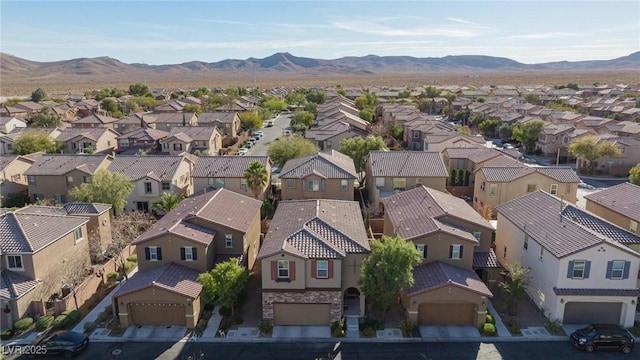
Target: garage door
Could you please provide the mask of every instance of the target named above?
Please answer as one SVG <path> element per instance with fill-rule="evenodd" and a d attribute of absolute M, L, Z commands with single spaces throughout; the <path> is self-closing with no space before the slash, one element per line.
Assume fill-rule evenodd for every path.
<path fill-rule="evenodd" d="M 281 303 L 279 304 L 274 304 L 274 325 L 330 325 L 330 304 L 301 304 Z"/>
<path fill-rule="evenodd" d="M 418 320 L 420 325 L 475 325 L 475 305 L 472 303 L 424 303 L 419 306 Z"/>
<path fill-rule="evenodd" d="M 186 326 L 185 311 L 184 304 L 147 303 L 130 303 L 130 313 L 132 317 L 132 323 L 138 325 L 171 325 Z"/>
<path fill-rule="evenodd" d="M 565 305 L 565 309 L 563 323 L 568 324 L 582 324 L 601 323 L 620 324 L 622 307 L 622 303 L 570 302 Z"/>

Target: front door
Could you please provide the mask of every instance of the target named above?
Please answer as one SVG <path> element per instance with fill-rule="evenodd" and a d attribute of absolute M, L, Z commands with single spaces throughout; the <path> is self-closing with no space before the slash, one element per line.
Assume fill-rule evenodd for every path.
<path fill-rule="evenodd" d="M 149 203 L 147 202 L 137 202 L 137 210 L 142 212 L 147 213 L 149 212 Z"/>

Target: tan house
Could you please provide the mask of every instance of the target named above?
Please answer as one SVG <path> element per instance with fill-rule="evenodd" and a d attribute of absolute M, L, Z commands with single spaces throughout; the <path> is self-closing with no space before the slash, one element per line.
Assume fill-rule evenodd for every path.
<path fill-rule="evenodd" d="M 113 296 L 113 305 L 117 310 L 121 326 L 138 325 L 177 325 L 192 328 L 197 324 L 200 311 L 204 306 L 201 296 L 202 287 L 196 280 L 199 274 L 210 270 L 219 262 L 225 261 L 232 257 L 239 258 L 240 263 L 252 268 L 259 250 L 260 234 L 260 213 L 261 201 L 223 189 L 219 189 L 211 192 L 203 192 L 186 199 L 154 224 L 151 228 L 134 240 L 138 257 L 139 272 L 132 276 Z"/>
<path fill-rule="evenodd" d="M 61 132 L 61 129 L 57 128 L 34 128 L 28 127 L 24 128 L 18 127 L 9 133 L 4 135 L 0 134 L 0 155 L 13 154 L 14 152 L 15 143 L 25 134 L 44 133 L 53 141 Z"/>
<path fill-rule="evenodd" d="M 264 167 L 267 173 L 267 184 L 259 198 L 264 200 L 269 190 L 269 184 L 271 184 L 271 174 L 272 164 L 270 159 L 266 156 L 198 156 L 196 162 L 192 175 L 193 181 L 194 191 L 199 192 L 211 187 L 215 189 L 222 188 L 251 197 L 255 197 L 252 191 L 247 185 L 244 174 L 250 163 L 254 161 L 259 161 Z"/>
<path fill-rule="evenodd" d="M 93 114 L 90 115 L 82 118 L 71 122 L 71 126 L 75 128 L 105 128 L 114 129 L 114 123 L 120 119 L 105 115 Z"/>
<path fill-rule="evenodd" d="M 116 138 L 121 134 L 109 128 L 65 128 L 54 140 L 64 144 L 63 149 L 64 153 L 74 154 L 86 152 L 89 153 L 110 153 L 117 148 L 118 143 Z"/>
<path fill-rule="evenodd" d="M 223 135 L 217 127 L 183 126 L 172 127 L 169 134 L 165 138 L 160 140 L 162 151 L 164 153 L 168 153 L 172 155 L 177 155 L 184 152 L 191 153 L 198 151 L 203 152 L 209 155 L 217 155 L 222 147 L 222 139 Z"/>
<path fill-rule="evenodd" d="M 504 157 L 502 153 L 494 149 L 475 146 L 477 147 L 457 147 L 445 148 L 442 152 L 443 160 L 451 177 L 447 182 L 449 186 L 473 186 L 474 181 L 473 176 L 473 172 L 484 164 L 493 159 Z M 456 172 L 462 172 L 465 176 L 458 176 Z M 514 159 L 513 163 L 517 163 Z M 454 177 L 454 172 L 456 176 Z"/>
<path fill-rule="evenodd" d="M 613 135 L 601 135 L 597 137 L 597 141 L 609 141 L 613 143 L 621 150 L 620 156 L 614 157 L 601 157 L 594 160 L 594 175 L 602 174 L 615 175 L 627 175 L 632 167 L 640 162 L 640 140 L 632 137 L 621 137 Z M 580 156 L 578 156 L 576 162 L 578 171 L 589 168 L 590 162 Z"/>
<path fill-rule="evenodd" d="M 272 320 L 275 325 L 328 325 L 341 319 L 343 315 L 364 316 L 364 297 L 358 283 L 362 261 L 370 251 L 369 242 L 358 202 L 335 200 L 299 200 L 280 202 L 258 256 L 262 267 L 262 313 L 264 319 Z"/>
<path fill-rule="evenodd" d="M 237 112 L 206 112 L 199 115 L 197 122 L 198 126 L 209 127 L 217 127 L 221 131 L 224 136 L 236 137 L 240 131 L 241 122 Z"/>
<path fill-rule="evenodd" d="M 157 212 L 153 208 L 153 202 L 160 200 L 163 193 L 181 194 L 186 197 L 193 193 L 193 188 L 191 176 L 194 165 L 191 159 L 184 155 L 180 156 L 174 155 L 142 156 L 134 155 L 117 155 L 108 167 L 109 171 L 122 174 L 128 178 L 133 184 L 133 190 L 128 197 L 124 211 Z"/>
<path fill-rule="evenodd" d="M 382 199 L 397 193 L 422 185 L 441 191 L 446 191 L 446 183 L 448 175 L 445 165 L 439 152 L 413 151 L 384 151 L 371 151 L 366 158 L 366 185 L 369 195 L 369 205 L 374 213 L 383 213 Z"/>
<path fill-rule="evenodd" d="M 178 112 L 176 113 L 172 112 L 160 113 L 156 111 L 153 115 L 155 118 L 156 129 L 160 130 L 171 131 L 172 128 L 180 126 L 197 126 L 197 115 L 194 113 L 186 113 Z"/>
<path fill-rule="evenodd" d="M 322 126 L 313 126 L 305 131 L 305 138 L 315 143 L 320 150 L 330 150 L 334 149 L 338 151 L 340 150 L 340 144 L 342 140 L 352 138 L 357 136 L 364 137 L 368 136 L 368 132 L 360 128 L 343 121 L 335 121 Z"/>
<path fill-rule="evenodd" d="M 279 176 L 282 182 L 282 193 L 281 198 L 286 200 L 299 199 L 321 199 L 354 200 L 354 182 L 357 177 L 357 173 L 352 159 L 348 156 L 334 150 L 330 150 L 311 155 L 289 160 L 284 166 Z"/>
<path fill-rule="evenodd" d="M 121 134 L 125 134 L 138 129 L 145 128 L 156 129 L 156 116 L 153 114 L 149 114 L 137 113 L 117 120 L 114 124 L 114 129 Z"/>
<path fill-rule="evenodd" d="M 3 330 L 11 327 L 16 320 L 26 316 L 44 315 L 42 302 L 47 302 L 52 295 L 61 292 L 61 286 L 65 283 L 83 280 L 76 274 L 83 274 L 90 264 L 87 227 L 88 218 L 82 217 L 46 214 L 37 214 L 6 211 L 0 214 L 0 246 L 2 250 L 0 254 L 1 281 L 0 290 L 0 307 L 4 310 L 0 316 Z"/>
<path fill-rule="evenodd" d="M 640 222 L 640 187 L 631 183 L 626 182 L 585 196 L 586 202 L 586 210 L 618 226 L 635 234 L 640 235 L 640 229 L 638 225 Z M 640 251 L 637 247 L 636 251 Z"/>
<path fill-rule="evenodd" d="M 168 136 L 169 132 L 148 128 L 139 128 L 121 135 L 116 138 L 118 142 L 118 147 L 117 152 L 119 153 L 132 154 L 140 152 L 138 151 L 143 151 L 148 154 L 161 152 L 161 146 L 160 141 Z"/>
<path fill-rule="evenodd" d="M 422 255 L 422 263 L 414 269 L 415 284 L 402 294 L 402 301 L 407 311 L 407 322 L 420 325 L 468 325 L 479 327 L 484 324 L 487 311 L 487 303 L 492 294 L 487 285 L 495 286 L 500 277 L 498 263 L 491 245 L 494 228 L 463 200 L 452 195 L 422 186 L 382 199 L 385 208 L 384 223 L 384 234 L 390 236 L 397 235 L 413 243 Z"/>
<path fill-rule="evenodd" d="M 42 199 L 54 199 L 56 203 L 63 204 L 67 202 L 69 190 L 83 183 L 89 182 L 91 177 L 96 171 L 107 168 L 113 159 L 111 155 L 90 155 L 86 154 L 76 155 L 42 154 L 25 173 L 27 177 L 29 196 L 35 201 Z"/>
<path fill-rule="evenodd" d="M 6 134 L 12 131 L 17 128 L 27 128 L 27 121 L 17 117 L 0 117 L 0 134 Z"/>
<path fill-rule="evenodd" d="M 154 113 L 159 114 L 163 114 L 167 113 L 172 114 L 181 114 L 184 108 L 187 103 L 182 101 L 176 100 L 175 99 L 166 103 L 159 105 L 154 108 Z M 162 101 L 166 101 L 163 94 Z"/>
<path fill-rule="evenodd" d="M 14 155 L 4 155 L 0 157 L 0 207 L 4 206 L 7 197 L 11 194 L 27 193 L 28 189 L 27 182 L 27 178 L 24 174 L 30 167 L 34 161 L 26 157 Z"/>

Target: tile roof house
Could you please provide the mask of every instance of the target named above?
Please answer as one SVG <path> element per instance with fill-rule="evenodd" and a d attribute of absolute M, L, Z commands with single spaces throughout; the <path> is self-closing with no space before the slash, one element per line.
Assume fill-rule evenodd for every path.
<path fill-rule="evenodd" d="M 313 126 L 305 131 L 305 138 L 315 143 L 320 150 L 332 150 L 330 149 L 340 150 L 340 144 L 342 140 L 352 138 L 358 136 L 365 138 L 369 133 L 361 128 L 344 121 L 340 120 L 328 123 L 322 126 Z"/>
<path fill-rule="evenodd" d="M 491 160 L 505 157 L 502 153 L 496 150 L 482 146 L 483 147 L 455 147 L 445 148 L 442 152 L 442 157 L 448 172 L 452 176 L 447 181 L 448 186 L 469 186 L 473 187 L 474 181 L 473 172 L 480 167 Z M 519 163 L 515 160 L 505 159 L 505 162 Z M 463 172 L 466 176 L 458 176 L 456 172 Z"/>
<path fill-rule="evenodd" d="M 197 122 L 198 126 L 209 127 L 218 127 L 224 136 L 236 137 L 241 129 L 241 122 L 237 112 L 203 112 L 198 118 Z"/>
<path fill-rule="evenodd" d="M 118 121 L 119 119 L 110 116 L 95 114 L 90 115 L 71 122 L 71 126 L 74 128 L 103 128 L 114 129 L 114 123 Z"/>
<path fill-rule="evenodd" d="M 27 194 L 28 189 L 27 182 L 27 178 L 24 174 L 30 167 L 34 161 L 24 156 L 12 155 L 2 155 L 0 158 L 0 207 L 4 206 L 8 196 L 20 194 L 20 193 Z"/>
<path fill-rule="evenodd" d="M 154 113 L 158 114 L 163 113 L 170 113 L 177 114 L 182 113 L 182 112 L 184 108 L 187 103 L 177 100 L 174 99 L 166 103 L 159 105 L 154 108 Z"/>
<path fill-rule="evenodd" d="M 627 182 L 614 186 L 586 195 L 586 210 L 610 222 L 635 234 L 640 235 L 640 229 L 638 225 L 640 222 L 640 186 Z M 640 247 L 632 249 L 640 253 Z"/>
<path fill-rule="evenodd" d="M 149 114 L 137 113 L 117 120 L 114 124 L 114 130 L 118 131 L 121 135 L 141 128 L 148 128 L 155 129 L 156 125 L 156 118 L 154 114 Z"/>
<path fill-rule="evenodd" d="M 371 151 L 365 158 L 366 184 L 370 199 L 370 207 L 374 213 L 382 213 L 381 199 L 417 186 L 423 185 L 441 191 L 446 191 L 446 184 L 448 173 L 440 153 L 423 151 Z"/>
<path fill-rule="evenodd" d="M 89 265 L 89 248 L 87 238 L 88 234 L 86 224 L 89 219 L 82 217 L 48 214 L 35 214 L 8 211 L 0 214 L 0 275 L 2 279 L 0 287 L 0 306 L 11 311 L 2 313 L 2 324 L 10 324 L 25 316 L 35 316 L 39 310 L 31 304 L 36 301 L 48 301 L 52 294 L 61 292 L 61 283 L 80 280 L 72 274 L 83 274 Z"/>
<path fill-rule="evenodd" d="M 133 183 L 133 190 L 128 197 L 124 211 L 156 212 L 152 205 L 156 201 L 160 200 L 163 193 L 181 194 L 187 197 L 193 193 L 192 176 L 194 164 L 187 156 L 167 155 L 151 155 L 147 156 L 129 155 L 117 155 L 107 168 L 107 170 L 125 175 Z"/>
<path fill-rule="evenodd" d="M 113 305 L 118 311 L 121 326 L 136 325 L 177 325 L 192 328 L 197 324 L 200 311 L 204 306 L 201 296 L 202 286 L 196 281 L 198 274 L 211 270 L 217 262 L 228 260 L 231 257 L 237 257 L 240 262 L 251 269 L 254 265 L 260 244 L 260 213 L 261 201 L 224 189 L 219 189 L 214 191 L 205 191 L 187 198 L 133 241 L 137 251 L 139 271 L 127 281 L 127 285 L 120 288 L 113 297 Z"/>
<path fill-rule="evenodd" d="M 153 153 L 160 153 L 162 145 L 161 146 L 160 141 L 168 136 L 169 132 L 150 128 L 138 128 L 126 133 L 125 133 L 117 137 L 118 145 L 117 153 L 132 154 L 136 154 L 140 151 L 143 151 L 148 154 Z"/>
<path fill-rule="evenodd" d="M 172 128 L 180 126 L 197 126 L 197 115 L 194 113 L 181 113 L 183 112 L 173 113 L 174 112 L 162 113 L 156 112 L 151 115 L 155 117 L 155 128 L 159 130 L 170 131 Z"/>
<path fill-rule="evenodd" d="M 407 321 L 421 325 L 471 325 L 478 327 L 483 325 L 486 317 L 487 301 L 492 295 L 487 285 L 495 286 L 500 276 L 495 254 L 491 246 L 494 228 L 463 200 L 452 195 L 422 186 L 420 186 L 382 199 L 385 209 L 384 220 L 384 234 L 388 236 L 399 236 L 413 243 L 422 255 L 422 264 L 414 269 L 415 284 L 402 295 L 402 302 L 407 310 Z"/>
<path fill-rule="evenodd" d="M 66 128 L 55 138 L 55 142 L 63 143 L 63 153 L 75 154 L 85 152 L 90 153 L 110 153 L 117 149 L 118 143 L 116 139 L 120 134 L 109 128 Z"/>
<path fill-rule="evenodd" d="M 14 154 L 14 146 L 17 141 L 25 134 L 43 133 L 47 134 L 50 139 L 53 140 L 61 133 L 62 129 L 58 128 L 47 128 L 17 127 L 10 132 L 4 135 L 0 134 L 0 155 L 10 154 Z"/>
<path fill-rule="evenodd" d="M 27 121 L 17 117 L 0 117 L 0 134 L 6 134 L 12 131 L 16 128 L 27 128 Z"/>
<path fill-rule="evenodd" d="M 266 156 L 198 156 L 196 161 L 192 176 L 193 180 L 194 192 L 200 192 L 209 187 L 216 188 L 222 188 L 251 197 L 255 197 L 252 191 L 247 185 L 244 174 L 250 163 L 254 161 L 259 161 L 264 166 L 267 173 L 267 184 L 271 184 L 271 177 L 272 161 Z M 267 185 L 259 199 L 265 199 L 270 187 Z"/>
<path fill-rule="evenodd" d="M 613 323 L 628 327 L 633 326 L 639 290 L 637 284 L 638 266 L 640 262 L 640 255 L 628 246 L 640 244 L 640 237 L 541 190 L 540 190 L 502 204 L 497 207 L 498 216 L 496 242 L 496 255 L 502 265 L 517 263 L 529 268 L 531 281 L 526 291 L 535 304 L 552 320 L 558 320 L 565 324 Z"/>
<path fill-rule="evenodd" d="M 25 173 L 27 177 L 29 196 L 35 201 L 42 199 L 54 199 L 56 203 L 63 204 L 67 202 L 69 190 L 78 185 L 88 182 L 95 172 L 101 169 L 106 169 L 112 161 L 113 157 L 109 155 L 95 155 L 84 154 L 76 155 L 42 154 Z"/>
<path fill-rule="evenodd" d="M 193 153 L 196 151 L 204 152 L 209 155 L 218 155 L 219 151 L 222 147 L 222 139 L 223 135 L 217 127 L 185 126 L 172 127 L 166 138 L 160 140 L 162 147 L 162 152 L 174 155 L 180 154 L 184 152 Z"/>
<path fill-rule="evenodd" d="M 327 325 L 341 319 L 344 313 L 359 316 L 364 314 L 364 300 L 358 283 L 362 261 L 370 251 L 369 242 L 358 202 L 353 201 L 333 200 L 296 200 L 280 202 L 258 255 L 262 268 L 262 308 L 263 318 L 272 320 L 275 325 Z"/>
<path fill-rule="evenodd" d="M 279 176 L 282 182 L 282 191 L 281 198 L 286 200 L 301 199 L 321 199 L 354 200 L 354 184 L 357 174 L 353 160 L 348 156 L 334 150 L 330 150 L 299 158 L 292 159 L 286 162 Z"/>
<path fill-rule="evenodd" d="M 594 160 L 594 175 L 602 174 L 627 176 L 631 168 L 640 162 L 640 139 L 625 136 L 625 137 L 609 134 L 604 134 L 596 137 L 596 142 L 608 141 L 620 148 L 621 152 L 620 156 L 612 157 L 603 156 Z M 576 163 L 578 172 L 584 171 L 586 172 L 590 165 L 589 161 L 578 155 Z"/>

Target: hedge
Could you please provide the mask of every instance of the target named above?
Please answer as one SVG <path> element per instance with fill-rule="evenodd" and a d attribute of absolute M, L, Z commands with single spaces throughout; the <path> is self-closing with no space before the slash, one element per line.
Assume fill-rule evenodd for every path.
<path fill-rule="evenodd" d="M 43 331 L 49 328 L 52 324 L 54 320 L 54 317 L 50 315 L 45 315 L 41 317 L 36 321 L 35 329 L 39 332 Z"/>
<path fill-rule="evenodd" d="M 67 315 L 70 321 L 76 322 L 80 320 L 82 316 L 81 312 L 78 310 L 68 310 L 66 311 L 61 314 L 66 315 Z"/>
<path fill-rule="evenodd" d="M 494 325 L 490 323 L 485 323 L 482 331 L 485 336 L 495 336 L 496 334 L 496 330 L 495 325 Z"/>
<path fill-rule="evenodd" d="M 13 326 L 15 330 L 20 331 L 24 331 L 32 325 L 34 321 L 33 318 L 29 317 L 25 317 L 25 318 L 19 320 L 15 322 Z"/>
<path fill-rule="evenodd" d="M 58 328 L 63 328 L 69 324 L 70 320 L 68 316 L 63 314 L 61 314 L 56 317 L 53 322 L 53 327 Z"/>
<path fill-rule="evenodd" d="M 107 274 L 107 281 L 110 282 L 115 282 L 119 275 L 119 273 L 115 272 L 110 272 L 108 273 Z"/>

